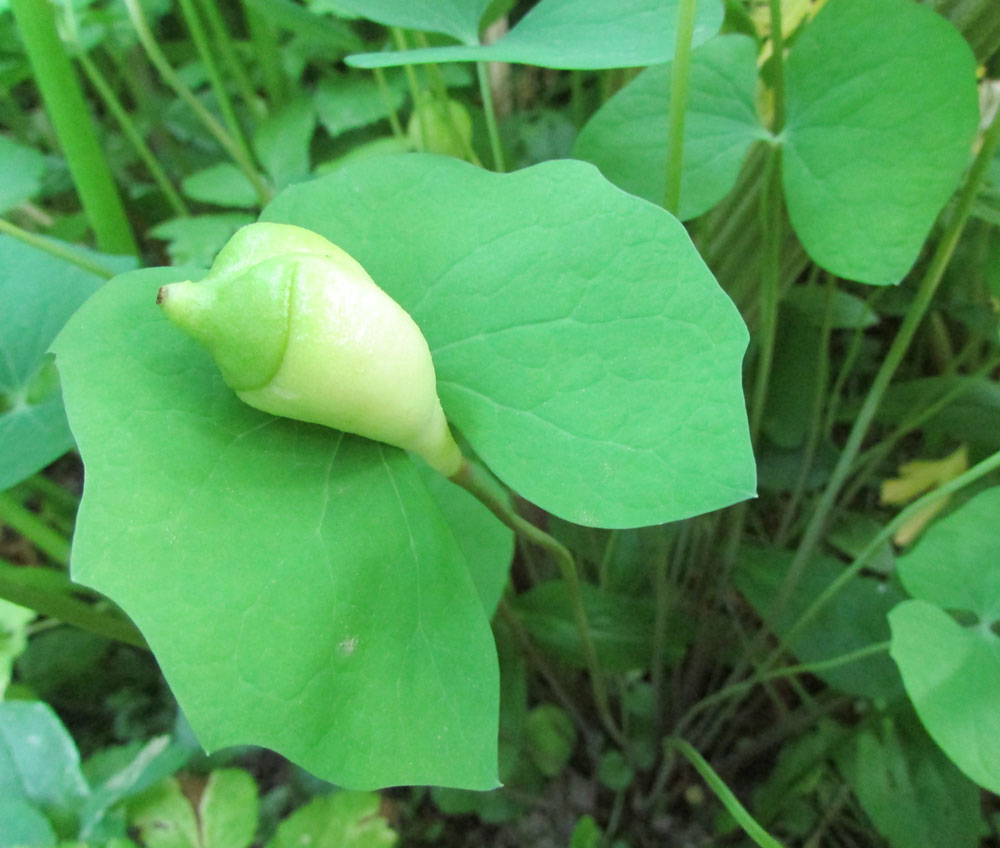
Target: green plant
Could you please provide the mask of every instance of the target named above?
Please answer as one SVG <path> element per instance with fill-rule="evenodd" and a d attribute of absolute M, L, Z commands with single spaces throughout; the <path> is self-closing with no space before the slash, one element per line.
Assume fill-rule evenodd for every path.
<path fill-rule="evenodd" d="M 974 844 L 981 829 L 977 786 L 1000 792 L 993 705 L 1000 687 L 992 516 L 997 515 L 1000 122 L 978 108 L 976 66 L 984 64 L 983 102 L 1000 45 L 1000 11 L 984 1 L 972 17 L 939 3 L 952 22 L 913 0 L 829 0 L 819 9 L 770 1 L 764 14 L 737 2 L 544 0 L 535 4 L 342 0 L 330 5 L 254 0 L 243 7 L 184 2 L 174 11 L 130 1 L 66 11 L 71 49 L 121 129 L 119 176 L 143 181 L 146 200 L 129 203 L 175 262 L 102 279 L 129 267 L 31 234 L 43 229 L 25 199 L 45 195 L 32 127 L 23 121 L 7 156 L 24 164 L 1 249 L 25 270 L 0 280 L 25 317 L 4 323 L 10 362 L 1 425 L 24 450 L 2 457 L 0 517 L 61 566 L 74 509 L 34 473 L 70 445 L 44 352 L 51 346 L 87 481 L 72 545 L 72 579 L 121 605 L 139 632 L 114 608 L 14 565 L 0 573 L 5 598 L 151 649 L 203 745 L 263 744 L 346 788 L 433 784 L 437 809 L 512 825 L 546 788 L 581 772 L 596 786 L 597 809 L 573 809 L 573 845 L 661 837 L 625 812 L 679 813 L 723 841 L 736 825 L 759 844 L 832 839 L 863 826 L 894 844 Z M 312 290 L 343 250 L 415 321 L 433 357 L 389 394 L 438 400 L 467 461 L 419 446 L 404 415 L 363 400 L 360 419 L 245 399 L 272 380 L 296 323 L 316 329 L 297 288 Z M 96 83 L 121 66 L 157 74 L 167 88 L 132 90 L 124 76 Z M 925 483 L 879 489 L 915 456 L 928 460 Z M 182 295 L 213 290 L 228 306 L 190 319 Z M 694 781 L 703 779 L 733 818 L 712 819 Z M 216 354 L 172 328 L 155 306 L 158 291 L 166 309 Z M 47 273 L 78 283 L 74 297 L 36 282 Z M 254 298 L 291 293 L 289 309 L 259 309 Z M 309 357 L 305 383 L 340 379 Z M 528 64 L 510 85 L 488 63 Z M 496 20 L 512 25 L 488 45 L 480 36 Z M 774 767 L 766 780 L 746 781 L 747 765 Z M 166 136 L 159 172 L 145 151 Z M 41 438 L 35 414 L 60 425 Z"/>

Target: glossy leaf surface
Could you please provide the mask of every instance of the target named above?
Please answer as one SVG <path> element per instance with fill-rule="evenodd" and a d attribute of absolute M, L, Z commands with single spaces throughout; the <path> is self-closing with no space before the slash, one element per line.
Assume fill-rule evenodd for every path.
<path fill-rule="evenodd" d="M 87 468 L 86 488 L 74 544 L 74 578 L 115 598 L 142 628 L 201 742 L 210 749 L 248 742 L 273 747 L 322 777 L 350 787 L 429 782 L 489 789 L 496 782 L 497 668 L 492 635 L 469 569 L 505 572 L 511 547 L 479 547 L 475 562 L 468 562 L 456 537 L 463 529 L 429 493 L 412 461 L 400 450 L 326 429 L 268 416 L 241 403 L 225 385 L 208 354 L 167 322 L 155 305 L 156 288 L 185 274 L 184 269 L 153 269 L 115 279 L 79 312 L 55 345 L 70 412 Z"/>
<path fill-rule="evenodd" d="M 480 46 L 460 37 L 467 44 L 383 53 L 358 54 L 348 58 L 349 65 L 371 68 L 435 62 L 480 61 L 503 61 L 566 69 L 596 69 L 641 66 L 667 62 L 674 54 L 679 0 L 619 0 L 611 5 L 603 0 L 541 0 L 506 35 L 491 45 Z M 698 3 L 693 43 L 699 44 L 714 36 L 722 22 L 722 5 L 715 0 Z"/>
<path fill-rule="evenodd" d="M 995 707 L 1000 701 L 1000 639 L 993 629 L 1000 618 L 1000 540 L 995 531 L 1000 510 L 1000 486 L 981 492 L 953 513 L 931 526 L 913 550 L 898 560 L 899 573 L 905 587 L 916 599 L 900 603 L 889 616 L 892 629 L 892 656 L 899 667 L 907 691 L 928 733 L 969 778 L 991 791 L 1000 793 L 1000 715 Z M 946 610 L 971 611 L 979 618 L 979 624 L 965 629 Z"/>
<path fill-rule="evenodd" d="M 493 174 L 453 159 L 414 154 L 356 163 L 330 176 L 289 188 L 264 211 L 264 220 L 296 224 L 319 232 L 359 260 L 376 282 L 412 315 L 426 336 L 433 354 L 444 411 L 496 475 L 521 495 L 560 517 L 591 526 L 628 527 L 671 521 L 731 504 L 753 494 L 754 478 L 740 378 L 740 362 L 748 339 L 743 322 L 696 252 L 681 224 L 664 211 L 615 189 L 591 166 L 571 161 L 550 162 L 507 175 Z"/>

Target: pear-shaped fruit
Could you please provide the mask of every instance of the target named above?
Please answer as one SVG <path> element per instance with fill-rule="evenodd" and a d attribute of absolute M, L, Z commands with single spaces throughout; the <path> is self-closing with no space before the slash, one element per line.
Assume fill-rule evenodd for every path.
<path fill-rule="evenodd" d="M 437 394 L 434 368 L 427 343 L 413 319 L 377 285 L 351 256 L 318 234 L 289 224 L 255 223 L 240 229 L 220 252 L 207 276 L 199 282 L 181 282 L 161 287 L 157 300 L 170 320 L 202 343 L 213 354 L 228 385 L 248 404 L 269 413 L 323 425 L 377 440 L 417 453 L 441 473 L 451 477 L 460 467 L 463 457 L 450 432 Z"/>

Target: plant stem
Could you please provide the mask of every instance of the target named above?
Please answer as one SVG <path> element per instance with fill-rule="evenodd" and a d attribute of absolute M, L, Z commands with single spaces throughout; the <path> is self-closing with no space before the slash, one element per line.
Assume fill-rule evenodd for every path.
<path fill-rule="evenodd" d="M 60 259 L 64 260 L 105 279 L 111 279 L 115 273 L 62 243 L 25 230 L 3 219 L 0 219 L 0 233 L 8 235 Z"/>
<path fill-rule="evenodd" d="M 676 216 L 679 210 L 682 176 L 684 129 L 688 97 L 690 61 L 697 5 L 697 0 L 680 0 L 678 11 L 675 51 L 671 69 L 668 141 L 667 149 L 666 191 L 664 205 L 667 211 Z"/>
<path fill-rule="evenodd" d="M 0 521 L 31 542 L 50 559 L 64 566 L 69 562 L 70 544 L 63 536 L 48 526 L 34 513 L 27 509 L 7 492 L 0 492 Z"/>
<path fill-rule="evenodd" d="M 773 51 L 773 71 L 774 111 L 772 129 L 775 134 L 780 133 L 784 126 L 785 118 L 784 55 L 784 47 L 781 0 L 769 0 L 771 38 Z"/>
<path fill-rule="evenodd" d="M 102 610 L 93 605 L 73 597 L 71 593 L 77 588 L 63 575 L 50 569 L 19 566 L 0 560 L 0 597 L 8 601 L 34 610 L 39 613 L 108 638 L 148 650 L 147 644 L 137 629 L 123 614 Z"/>
<path fill-rule="evenodd" d="M 12 0 L 11 7 L 39 90 L 65 156 L 85 213 L 94 232 L 99 249 L 106 253 L 138 255 L 138 248 L 86 105 L 80 85 L 57 33 L 53 7 L 47 0 Z"/>
<path fill-rule="evenodd" d="M 253 162 L 245 156 L 241 146 L 203 105 L 191 89 L 187 87 L 169 63 L 157 44 L 138 0 L 124 0 L 138 38 L 150 61 L 170 88 L 191 108 L 208 131 L 230 156 L 252 185 L 262 206 L 270 200 L 270 192 L 257 171 Z"/>
<path fill-rule="evenodd" d="M 97 66 L 90 58 L 79 39 L 77 23 L 72 4 L 68 2 L 65 6 L 65 20 L 70 39 L 76 52 L 75 56 L 89 81 L 119 125 L 125 136 L 147 168 L 173 210 L 179 216 L 189 216 L 190 210 L 170 181 L 162 167 L 136 127 L 134 122 Z"/>
<path fill-rule="evenodd" d="M 403 69 L 409 86 L 414 113 L 417 117 L 417 136 L 418 148 L 421 152 L 425 152 L 427 148 L 425 128 L 423 115 L 424 111 L 424 98 L 423 91 L 417 79 L 415 71 L 411 64 L 404 64 Z M 397 50 L 404 51 L 408 48 L 405 36 L 402 30 L 396 27 L 391 27 L 390 32 Z"/>
<path fill-rule="evenodd" d="M 217 47 L 228 67 L 244 102 L 257 121 L 263 120 L 268 112 L 254 90 L 246 71 L 235 50 L 231 36 L 220 11 L 220 4 L 214 0 L 198 0 L 199 6 L 212 32 L 213 45 Z"/>
<path fill-rule="evenodd" d="M 479 466 L 464 458 L 460 470 L 448 479 L 467 490 L 478 499 L 505 524 L 525 539 L 547 551 L 555 562 L 567 587 L 573 615 L 590 678 L 596 705 L 603 724 L 612 738 L 624 746 L 624 741 L 611 712 L 607 690 L 597 653 L 591 635 L 575 560 L 569 550 L 554 538 L 516 513 L 509 501 Z"/>
<path fill-rule="evenodd" d="M 387 81 L 385 76 L 384 69 L 380 68 L 374 68 L 373 73 L 381 96 L 387 110 L 388 118 L 394 137 L 398 139 L 405 139 L 406 135 L 401 125 L 397 111 L 393 103 Z"/>
<path fill-rule="evenodd" d="M 736 797 L 726 784 L 699 752 L 683 739 L 676 737 L 669 737 L 663 741 L 665 753 L 668 757 L 671 751 L 675 750 L 682 754 L 711 788 L 726 809 L 750 838 L 762 848 L 782 848 L 781 844 L 768 834 L 756 821 Z"/>
<path fill-rule="evenodd" d="M 196 50 L 204 68 L 217 104 L 234 142 L 239 147 L 242 158 L 249 162 L 253 159 L 242 127 L 237 119 L 231 100 L 217 65 L 199 12 L 192 0 L 179 0 L 180 8 Z"/>
<path fill-rule="evenodd" d="M 244 0 L 243 6 L 254 54 L 263 79 L 263 85 L 270 105 L 275 108 L 284 101 L 286 88 L 276 30 L 269 20 L 254 9 Z"/>
<path fill-rule="evenodd" d="M 506 170 L 501 142 L 489 77 L 487 63 L 481 61 L 476 63 L 476 67 L 478 80 L 490 142 L 495 171 L 502 172 Z"/>

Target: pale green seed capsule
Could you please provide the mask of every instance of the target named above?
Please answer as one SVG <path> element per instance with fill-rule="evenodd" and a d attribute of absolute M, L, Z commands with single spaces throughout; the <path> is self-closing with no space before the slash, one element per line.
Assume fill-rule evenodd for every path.
<path fill-rule="evenodd" d="M 358 262 L 328 240 L 300 227 L 259 222 L 240 229 L 219 254 L 208 275 L 200 282 L 181 282 L 161 287 L 157 300 L 170 320 L 202 343 L 214 356 L 225 380 L 245 403 L 272 414 L 327 426 L 414 451 L 441 473 L 450 476 L 458 470 L 463 457 L 449 430 L 437 393 L 434 369 L 427 343 L 411 316 L 375 284 Z"/>

